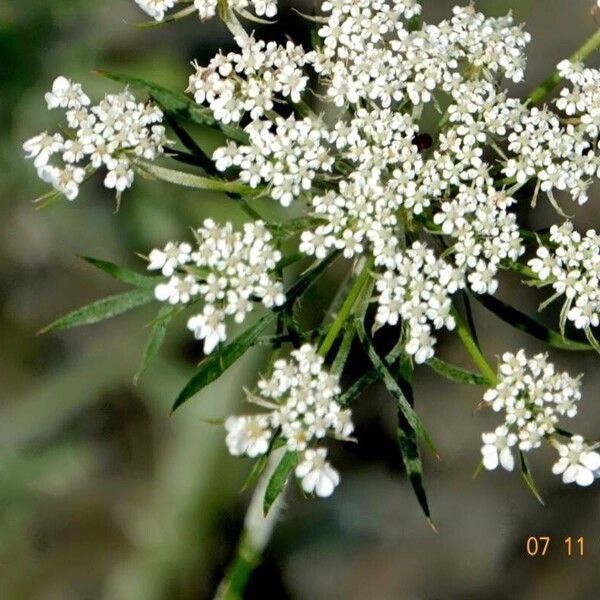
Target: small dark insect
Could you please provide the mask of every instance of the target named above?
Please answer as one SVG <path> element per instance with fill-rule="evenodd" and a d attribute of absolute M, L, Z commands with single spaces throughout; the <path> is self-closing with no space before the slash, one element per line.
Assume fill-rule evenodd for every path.
<path fill-rule="evenodd" d="M 429 134 L 425 133 L 421 133 L 413 137 L 412 142 L 417 147 L 419 152 L 422 152 L 432 146 L 433 140 Z"/>

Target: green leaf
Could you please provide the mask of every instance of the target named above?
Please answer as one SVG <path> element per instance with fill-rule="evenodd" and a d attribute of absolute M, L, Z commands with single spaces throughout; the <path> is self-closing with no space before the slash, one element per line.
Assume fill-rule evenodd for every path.
<path fill-rule="evenodd" d="M 407 476 L 412 486 L 418 501 L 427 519 L 431 522 L 431 514 L 424 485 L 423 468 L 415 432 L 410 428 L 404 429 L 400 427 L 398 429 L 398 441 L 400 450 L 405 467 Z"/>
<path fill-rule="evenodd" d="M 544 506 L 544 502 L 536 486 L 530 470 L 527 463 L 523 452 L 519 449 L 521 475 L 527 486 L 536 499 Z"/>
<path fill-rule="evenodd" d="M 338 399 L 339 404 L 344 407 L 349 405 L 359 396 L 361 392 L 378 379 L 379 375 L 377 369 L 373 368 L 365 373 L 348 388 Z"/>
<path fill-rule="evenodd" d="M 276 313 L 269 312 L 243 333 L 231 342 L 208 356 L 201 362 L 196 372 L 177 397 L 172 408 L 172 413 L 185 402 L 219 377 L 257 342 L 264 331 L 275 319 Z"/>
<path fill-rule="evenodd" d="M 253 467 L 248 477 L 240 489 L 240 493 L 254 486 L 264 471 L 268 463 L 269 454 L 264 454 L 258 458 L 255 462 Z"/>
<path fill-rule="evenodd" d="M 161 277 L 144 275 L 130 269 L 118 266 L 110 262 L 87 256 L 81 256 L 83 260 L 107 274 L 115 279 L 139 288 L 153 288 L 161 281 Z"/>
<path fill-rule="evenodd" d="M 251 487 L 256 483 L 264 471 L 268 463 L 268 460 L 272 452 L 281 447 L 287 442 L 281 437 L 275 437 L 271 443 L 268 452 L 260 457 L 256 460 L 251 472 L 240 490 L 242 492 Z"/>
<path fill-rule="evenodd" d="M 492 295 L 473 295 L 482 305 L 515 328 L 527 334 L 545 342 L 551 346 L 562 350 L 573 351 L 588 351 L 593 350 L 591 345 L 564 338 L 559 332 L 550 329 L 538 321 L 514 308 Z"/>
<path fill-rule="evenodd" d="M 228 181 L 210 177 L 204 177 L 181 171 L 170 169 L 140 160 L 135 161 L 137 167 L 145 173 L 163 181 L 190 188 L 244 195 L 256 195 L 265 191 L 261 188 L 252 188 L 246 184 L 234 181 Z"/>
<path fill-rule="evenodd" d="M 297 453 L 288 451 L 284 455 L 275 469 L 267 485 L 263 502 L 263 512 L 266 517 L 271 507 L 283 490 L 290 474 L 298 463 L 299 457 Z"/>
<path fill-rule="evenodd" d="M 216 120 L 208 109 L 199 105 L 192 99 L 180 92 L 172 91 L 158 84 L 134 77 L 96 69 L 96 73 L 113 80 L 130 86 L 135 89 L 146 93 L 167 112 L 175 116 L 192 122 L 199 125 L 220 129 L 230 139 L 246 144 L 248 140 L 248 134 L 238 127 L 223 125 Z"/>
<path fill-rule="evenodd" d="M 490 384 L 487 378 L 483 376 L 450 364 L 433 356 L 427 363 L 431 368 L 439 374 L 448 379 L 456 382 L 482 386 L 489 386 Z"/>
<path fill-rule="evenodd" d="M 424 485 L 423 467 L 415 431 L 410 425 L 402 411 L 398 413 L 398 441 L 407 476 L 412 486 L 418 501 L 431 527 L 435 530 L 431 518 L 431 514 Z M 397 368 L 400 374 L 401 388 L 411 407 L 414 403 L 414 399 L 411 381 L 413 372 L 410 357 L 404 352 Z"/>
<path fill-rule="evenodd" d="M 68 329 L 74 327 L 96 323 L 128 311 L 139 306 L 146 304 L 154 300 L 154 289 L 136 289 L 120 294 L 110 296 L 92 303 L 74 311 L 55 321 L 42 329 L 39 333 L 46 333 L 57 330 Z"/>
<path fill-rule="evenodd" d="M 173 316 L 180 311 L 180 307 L 164 306 L 160 310 L 150 330 L 150 333 L 144 348 L 140 365 L 134 377 L 136 383 L 145 371 L 150 363 L 156 356 L 164 341 L 169 323 Z"/>
<path fill-rule="evenodd" d="M 420 418 L 414 410 L 406 398 L 402 390 L 386 366 L 377 353 L 366 333 L 362 319 L 355 319 L 357 332 L 374 367 L 385 384 L 387 389 L 395 400 L 399 409 L 405 417 L 410 427 L 414 430 L 418 437 L 424 441 L 435 455 L 439 456 L 436 449 Z"/>

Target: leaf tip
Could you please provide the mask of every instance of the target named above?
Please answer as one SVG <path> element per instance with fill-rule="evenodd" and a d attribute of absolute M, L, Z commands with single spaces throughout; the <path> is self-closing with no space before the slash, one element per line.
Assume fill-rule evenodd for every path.
<path fill-rule="evenodd" d="M 435 534 L 439 534 L 439 532 L 433 521 L 431 517 L 427 517 L 427 522 L 430 527 Z"/>

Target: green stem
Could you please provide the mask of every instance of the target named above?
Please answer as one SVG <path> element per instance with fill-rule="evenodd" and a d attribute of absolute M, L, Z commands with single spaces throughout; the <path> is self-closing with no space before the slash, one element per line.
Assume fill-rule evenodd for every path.
<path fill-rule="evenodd" d="M 491 385 L 497 385 L 498 381 L 496 373 L 489 364 L 478 347 L 469 330 L 456 309 L 452 311 L 456 322 L 457 333 L 467 351 L 479 369 L 482 375 L 486 377 Z"/>
<path fill-rule="evenodd" d="M 371 257 L 364 265 L 358 276 L 355 280 L 348 294 L 328 332 L 319 349 L 319 354 L 324 358 L 331 348 L 350 315 L 363 287 L 371 275 L 370 271 L 375 260 Z"/>
<path fill-rule="evenodd" d="M 530 104 L 535 105 L 542 101 L 560 82 L 562 78 L 557 70 L 530 93 L 527 98 Z M 583 62 L 589 55 L 600 47 L 600 28 L 593 35 L 588 38 L 580 48 L 569 57 L 570 62 Z"/>
<path fill-rule="evenodd" d="M 275 451 L 270 455 L 268 463 L 252 496 L 244 521 L 244 530 L 237 547 L 235 556 L 215 594 L 215 600 L 242 600 L 247 583 L 255 568 L 260 564 L 264 550 L 267 545 L 281 510 L 283 493 L 274 503 L 266 517 L 263 512 L 263 500 L 267 486 L 282 456 L 283 448 Z"/>
<path fill-rule="evenodd" d="M 242 600 L 242 595 L 250 576 L 260 561 L 260 556 L 248 542 L 246 536 L 243 536 L 239 543 L 234 561 L 230 566 L 227 574 L 215 596 L 215 600 Z"/>

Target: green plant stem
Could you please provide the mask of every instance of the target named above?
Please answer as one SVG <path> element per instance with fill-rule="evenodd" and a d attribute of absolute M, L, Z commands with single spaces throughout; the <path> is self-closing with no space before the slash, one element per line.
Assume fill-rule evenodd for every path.
<path fill-rule="evenodd" d="M 560 82 L 562 79 L 557 69 L 543 82 L 530 93 L 527 98 L 530 104 L 535 105 L 542 101 Z M 591 54 L 600 47 L 600 27 L 595 33 L 586 40 L 582 46 L 569 57 L 570 62 L 579 62 L 583 61 Z"/>
<path fill-rule="evenodd" d="M 336 339 L 349 317 L 363 287 L 370 277 L 374 259 L 370 258 L 364 265 L 361 271 L 355 280 L 348 294 L 319 349 L 319 354 L 323 357 L 325 357 L 333 345 Z"/>
<path fill-rule="evenodd" d="M 453 309 L 453 313 L 456 323 L 456 327 L 458 335 L 462 342 L 465 348 L 484 377 L 489 381 L 490 385 L 497 385 L 498 381 L 496 373 L 489 364 L 474 340 L 467 326 L 462 319 L 457 310 Z"/>
<path fill-rule="evenodd" d="M 263 511 L 263 500 L 268 483 L 277 467 L 285 449 L 279 449 L 271 453 L 268 463 L 253 493 L 244 521 L 244 529 L 236 550 L 236 554 L 215 594 L 215 600 L 242 600 L 247 583 L 252 573 L 261 561 L 264 550 L 270 538 L 281 509 L 283 494 L 274 502 L 266 516 Z"/>

